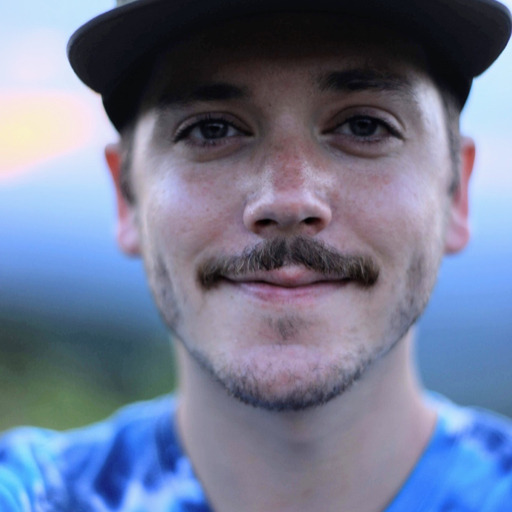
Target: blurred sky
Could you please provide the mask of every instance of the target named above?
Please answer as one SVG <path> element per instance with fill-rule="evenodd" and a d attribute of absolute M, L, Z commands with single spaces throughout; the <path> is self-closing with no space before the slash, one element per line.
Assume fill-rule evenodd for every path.
<path fill-rule="evenodd" d="M 109 0 L 89 0 L 85 2 L 20 0 L 16 2 L 4 2 L 0 10 L 1 15 L 0 78 L 0 180 L 10 179 L 26 172 L 36 172 L 44 163 L 60 156 L 103 141 L 108 132 L 108 124 L 102 117 L 95 98 L 89 94 L 71 72 L 65 56 L 66 43 L 73 30 L 88 19 L 112 6 Z"/>
<path fill-rule="evenodd" d="M 19 0 L 1 3 L 0 12 L 0 307 L 25 314 L 51 314 L 102 317 L 122 322 L 152 325 L 158 321 L 147 292 L 140 264 L 127 261 L 117 253 L 113 239 L 113 196 L 102 159 L 103 145 L 116 137 L 102 111 L 99 98 L 80 83 L 69 67 L 65 54 L 66 43 L 72 32 L 91 17 L 113 7 L 113 0 Z M 462 120 L 463 130 L 477 139 L 478 153 L 472 188 L 472 210 L 474 237 L 466 256 L 457 256 L 441 273 L 456 277 L 437 293 L 441 297 L 435 319 L 459 331 L 460 323 L 471 323 L 478 312 L 482 332 L 497 325 L 512 345 L 512 279 L 510 275 L 512 256 L 512 44 L 492 69 L 476 80 Z M 491 364 L 511 366 L 511 353 L 509 348 Z M 466 317 L 454 317 L 456 309 L 466 309 Z M 486 338 L 481 352 L 491 351 Z M 510 371 L 508 373 L 501 382 L 510 383 Z M 512 0 L 505 2 L 511 9 Z"/>

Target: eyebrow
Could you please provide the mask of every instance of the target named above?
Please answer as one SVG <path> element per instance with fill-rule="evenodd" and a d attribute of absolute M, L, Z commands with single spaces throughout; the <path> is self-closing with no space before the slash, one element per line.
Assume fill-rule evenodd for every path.
<path fill-rule="evenodd" d="M 354 92 L 371 90 L 382 91 L 400 92 L 405 93 L 409 96 L 413 96 L 413 88 L 411 83 L 406 77 L 383 70 L 360 68 L 362 69 L 354 69 L 330 72 L 323 75 L 319 78 L 318 83 L 321 91 L 348 92 Z"/>
<path fill-rule="evenodd" d="M 245 87 L 241 87 L 226 83 L 220 82 L 216 83 L 208 83 L 200 84 L 177 91 L 167 91 L 162 94 L 157 102 L 163 107 L 176 106 L 185 106 L 191 103 L 198 102 L 207 102 L 240 99 L 244 99 L 250 96 L 248 91 Z"/>

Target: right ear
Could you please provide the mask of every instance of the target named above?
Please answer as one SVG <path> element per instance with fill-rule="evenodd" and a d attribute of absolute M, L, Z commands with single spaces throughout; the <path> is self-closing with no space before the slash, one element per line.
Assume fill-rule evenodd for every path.
<path fill-rule="evenodd" d="M 121 183 L 121 157 L 119 144 L 108 144 L 105 149 L 105 156 L 115 188 L 117 205 L 117 241 L 118 245 L 123 252 L 128 255 L 135 256 L 140 254 L 139 235 L 138 227 L 136 221 L 136 210 L 134 205 L 130 203 L 123 193 Z"/>

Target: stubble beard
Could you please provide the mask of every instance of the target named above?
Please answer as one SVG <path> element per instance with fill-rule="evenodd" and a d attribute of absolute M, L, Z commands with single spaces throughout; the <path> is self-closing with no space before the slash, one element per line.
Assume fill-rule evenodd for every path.
<path fill-rule="evenodd" d="M 247 359 L 214 365 L 212 360 L 201 351 L 183 342 L 184 347 L 197 364 L 232 397 L 247 405 L 269 411 L 302 411 L 325 404 L 350 389 L 363 375 L 373 359 L 370 354 L 363 351 L 347 354 L 335 361 L 313 362 L 296 364 L 287 362 L 283 363 L 282 357 L 286 357 L 286 347 L 277 345 L 268 350 L 275 353 L 274 360 L 266 358 L 264 362 Z"/>
<path fill-rule="evenodd" d="M 217 354 L 213 357 L 189 340 L 182 328 L 183 318 L 173 291 L 173 284 L 162 260 L 157 260 L 152 269 L 153 277 L 150 281 L 150 287 L 163 320 L 194 362 L 232 397 L 245 404 L 268 411 L 302 411 L 323 405 L 351 389 L 377 361 L 394 349 L 404 337 L 426 307 L 435 279 L 430 279 L 421 256 L 416 257 L 407 272 L 407 292 L 390 320 L 388 332 L 377 344 L 367 347 L 364 343 L 352 344 L 355 348 L 343 350 L 336 358 L 330 358 L 297 366 L 282 364 L 282 356 L 287 350 L 286 337 L 296 336 L 302 337 L 302 329 L 307 329 L 299 317 L 283 316 L 273 320 L 277 342 L 271 349 L 275 354 L 275 358 L 268 358 L 262 363 L 256 359 L 227 357 Z M 339 344 L 350 345 L 340 336 Z"/>

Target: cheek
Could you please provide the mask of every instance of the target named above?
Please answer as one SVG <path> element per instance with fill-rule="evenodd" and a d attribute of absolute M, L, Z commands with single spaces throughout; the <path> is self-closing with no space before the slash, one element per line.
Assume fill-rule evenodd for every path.
<path fill-rule="evenodd" d="M 192 263 L 192 257 L 202 251 L 229 226 L 227 219 L 234 219 L 237 207 L 233 199 L 237 197 L 233 192 L 233 180 L 225 173 L 221 173 L 215 164 L 192 164 L 175 152 L 157 147 L 153 144 L 151 136 L 154 126 L 154 120 L 149 116 L 140 122 L 137 134 L 139 142 L 134 153 L 133 170 L 134 186 L 137 191 L 139 225 L 146 245 L 150 245 L 152 251 L 159 250 L 167 263 L 172 265 L 174 260 L 179 259 L 187 265 Z"/>
<path fill-rule="evenodd" d="M 150 287 L 156 302 L 166 322 L 180 337 L 183 321 L 187 318 L 191 304 L 194 312 L 201 307 L 202 300 L 196 281 L 196 271 L 198 259 L 204 257 L 206 249 L 213 247 L 221 241 L 228 225 L 227 218 L 233 215 L 229 210 L 231 204 L 225 205 L 225 198 L 232 196 L 222 194 L 207 180 L 184 181 L 178 175 L 169 173 L 163 178 L 146 182 L 138 204 L 138 219 L 142 242 L 142 253 Z"/>
<path fill-rule="evenodd" d="M 347 187 L 351 194 L 345 194 L 339 200 L 341 216 L 345 219 L 343 223 L 361 239 L 385 261 L 395 260 L 398 258 L 407 259 L 419 250 L 429 250 L 435 246 L 437 251 L 442 245 L 444 217 L 440 200 L 441 194 L 446 194 L 433 176 L 427 177 L 427 173 L 412 167 L 407 170 L 402 160 L 399 167 L 388 172 L 384 170 L 378 174 L 368 175 Z"/>
<path fill-rule="evenodd" d="M 370 243 L 385 257 L 406 258 L 419 251 L 436 259 L 443 250 L 446 223 L 450 200 L 448 191 L 452 176 L 452 166 L 442 108 L 437 98 L 431 97 L 432 107 L 405 142 L 399 154 L 393 157 L 376 161 L 369 161 L 363 177 L 351 183 L 354 194 L 347 200 L 351 203 L 349 224 L 356 225 Z M 357 176 L 357 169 L 352 173 Z"/>
<path fill-rule="evenodd" d="M 191 265 L 195 257 L 204 256 L 205 250 L 229 250 L 229 234 L 237 227 L 237 222 L 242 226 L 242 205 L 233 180 L 224 179 L 222 175 L 209 172 L 196 172 L 181 168 L 181 172 L 167 172 L 158 180 L 146 187 L 143 218 L 145 234 L 153 239 L 153 243 L 163 251 L 169 264 Z"/>

